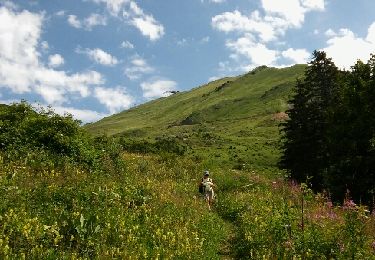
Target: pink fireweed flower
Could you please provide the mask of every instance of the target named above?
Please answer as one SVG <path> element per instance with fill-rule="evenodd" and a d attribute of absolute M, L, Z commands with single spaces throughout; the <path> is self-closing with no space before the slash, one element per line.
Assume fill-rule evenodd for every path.
<path fill-rule="evenodd" d="M 327 201 L 326 204 L 327 207 L 329 208 L 333 208 L 333 203 L 331 201 Z"/>
<path fill-rule="evenodd" d="M 329 212 L 328 215 L 328 217 L 331 219 L 336 219 L 337 218 L 337 214 L 336 213 L 332 211 L 333 212 Z"/>
<path fill-rule="evenodd" d="M 373 251 L 375 254 L 375 240 L 374 240 L 371 245 Z"/>
<path fill-rule="evenodd" d="M 355 204 L 353 200 L 345 200 L 344 202 L 343 209 L 350 209 L 348 210 L 352 209 L 356 209 L 356 206 L 358 205 Z"/>

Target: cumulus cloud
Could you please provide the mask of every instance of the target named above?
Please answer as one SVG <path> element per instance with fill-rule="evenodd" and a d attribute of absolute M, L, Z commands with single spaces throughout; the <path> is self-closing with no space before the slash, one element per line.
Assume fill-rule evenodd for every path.
<path fill-rule="evenodd" d="M 0 4 L 9 9 L 13 9 L 14 10 L 18 9 L 18 5 L 11 1 L 5 0 L 1 0 L 0 3 Z"/>
<path fill-rule="evenodd" d="M 65 10 L 62 10 L 55 12 L 56 17 L 57 16 L 61 16 L 59 17 L 64 16 L 65 16 Z"/>
<path fill-rule="evenodd" d="M 260 65 L 274 65 L 277 59 L 278 51 L 272 50 L 267 48 L 264 44 L 254 41 L 250 35 L 245 36 L 233 41 L 231 40 L 227 41 L 226 46 L 236 54 L 241 55 L 247 57 L 250 61 L 252 65 L 245 68 L 247 70 Z"/>
<path fill-rule="evenodd" d="M 330 56 L 338 67 L 348 69 L 355 64 L 356 60 L 361 59 L 359 60 L 366 61 L 369 59 L 371 53 L 373 53 L 375 49 L 375 22 L 369 26 L 368 33 L 365 38 L 358 37 L 350 30 L 345 28 L 341 29 L 337 32 L 331 31 L 333 32 L 327 35 L 332 37 L 328 39 L 327 44 L 328 46 L 322 49 Z M 352 51 L 348 51 L 348 46 L 349 46 Z"/>
<path fill-rule="evenodd" d="M 129 0 L 93 0 L 93 2 L 98 3 L 104 3 L 109 11 L 112 15 L 117 16 L 120 12 L 125 6 L 127 4 L 131 1 Z"/>
<path fill-rule="evenodd" d="M 208 36 L 204 37 L 200 40 L 200 43 L 208 43 L 210 41 L 210 37 Z"/>
<path fill-rule="evenodd" d="M 97 98 L 99 102 L 103 104 L 107 107 L 111 114 L 121 111 L 121 110 L 129 108 L 134 102 L 134 98 L 128 94 L 127 94 L 125 89 L 121 87 L 114 88 L 110 88 L 96 87 L 94 93 L 95 97 Z"/>
<path fill-rule="evenodd" d="M 141 88 L 143 92 L 143 97 L 147 99 L 152 99 L 161 97 L 165 97 L 170 95 L 170 91 L 176 90 L 177 84 L 175 81 L 169 80 L 159 79 L 157 80 L 149 81 L 141 83 Z"/>
<path fill-rule="evenodd" d="M 211 24 L 214 29 L 225 33 L 230 37 L 226 42 L 226 47 L 232 51 L 229 57 L 240 65 L 235 70 L 248 70 L 260 65 L 281 66 L 277 63 L 280 58 L 285 58 L 296 63 L 304 63 L 309 55 L 306 50 L 289 48 L 283 51 L 277 50 L 274 46 L 281 42 L 281 38 L 290 28 L 300 28 L 304 21 L 306 13 L 314 11 L 325 11 L 325 0 L 285 0 L 281 1 L 267 0 L 261 0 L 261 9 L 253 11 L 249 15 L 237 10 L 230 12 L 225 12 L 212 17 Z M 219 70 L 223 71 L 223 67 L 219 65 Z M 269 47 L 271 43 L 273 43 L 273 47 Z"/>
<path fill-rule="evenodd" d="M 73 93 L 85 97 L 89 95 L 89 88 L 92 86 L 103 84 L 104 80 L 100 73 L 93 71 L 89 71 L 82 73 L 69 74 L 64 71 L 57 71 L 52 68 L 45 67 L 40 60 L 41 55 L 38 51 L 38 49 L 42 25 L 44 19 L 43 15 L 32 13 L 27 11 L 17 12 L 5 7 L 0 7 L 0 14 L 0 87 L 9 89 L 14 93 L 23 93 L 32 92 L 40 94 L 46 102 L 53 104 L 61 104 L 67 100 L 67 95 Z"/>
<path fill-rule="evenodd" d="M 41 47 L 43 51 L 47 51 L 49 49 L 49 45 L 47 41 L 42 41 L 41 43 Z"/>
<path fill-rule="evenodd" d="M 207 0 L 208 2 L 213 3 L 223 3 L 227 1 L 225 0 Z M 206 0 L 201 0 L 202 3 L 206 2 L 204 1 Z"/>
<path fill-rule="evenodd" d="M 118 62 L 117 58 L 99 48 L 91 49 L 88 48 L 84 50 L 77 49 L 76 52 L 85 54 L 93 61 L 99 64 L 106 66 L 113 66 L 117 64 L 118 64 Z"/>
<path fill-rule="evenodd" d="M 260 41 L 267 42 L 272 41 L 285 34 L 286 30 L 290 28 L 297 28 L 302 25 L 306 13 L 312 11 L 324 11 L 324 0 L 286 0 L 282 1 L 266 0 L 262 0 L 262 7 L 265 15 L 261 15 L 261 11 L 257 10 L 253 11 L 250 15 L 246 15 L 237 10 L 231 12 L 227 12 L 217 15 L 212 18 L 212 24 L 213 28 L 227 33 L 232 32 L 247 33 L 251 33 L 259 37 Z"/>
<path fill-rule="evenodd" d="M 70 25 L 75 28 L 81 28 L 82 26 L 81 22 L 78 19 L 76 15 L 69 15 L 68 18 L 68 20 L 67 20 Z"/>
<path fill-rule="evenodd" d="M 136 55 L 131 58 L 130 62 L 124 70 L 124 74 L 131 80 L 136 80 L 140 79 L 143 75 L 148 74 L 154 72 L 154 68 L 149 65 L 146 60 L 139 56 L 140 55 Z"/>
<path fill-rule="evenodd" d="M 121 47 L 127 49 L 134 49 L 134 45 L 130 42 L 128 41 L 124 41 L 121 43 Z"/>
<path fill-rule="evenodd" d="M 107 23 L 107 18 L 104 16 L 94 13 L 92 13 L 92 14 L 81 21 L 78 19 L 76 15 L 68 15 L 68 23 L 73 27 L 78 29 L 82 28 L 89 31 L 92 30 L 93 27 L 100 25 L 106 25 Z"/>
<path fill-rule="evenodd" d="M 323 11 L 325 7 L 324 0 L 285 0 L 281 1 L 267 0 L 262 0 L 262 7 L 267 15 L 275 16 L 283 19 L 292 27 L 300 27 L 304 21 L 305 13 L 312 11 Z"/>
<path fill-rule="evenodd" d="M 281 53 L 282 57 L 290 59 L 293 63 L 302 64 L 306 64 L 308 61 L 310 57 L 310 53 L 307 50 L 303 49 L 297 49 L 289 48 Z"/>
<path fill-rule="evenodd" d="M 73 115 L 74 118 L 79 120 L 83 122 L 84 123 L 94 122 L 99 120 L 104 117 L 109 116 L 109 114 L 101 113 L 100 113 L 96 111 L 85 109 L 79 109 L 71 107 L 58 106 L 54 106 L 53 108 L 55 112 L 56 113 L 62 115 L 66 114 L 67 113 Z"/>
<path fill-rule="evenodd" d="M 261 17 L 259 11 L 255 11 L 250 14 L 250 16 L 243 15 L 240 11 L 236 10 L 232 12 L 226 12 L 216 16 L 212 17 L 212 24 L 213 28 L 226 33 L 232 32 L 247 33 L 252 33 L 259 36 L 260 40 L 266 42 L 271 41 L 276 39 L 278 34 L 282 33 L 282 30 L 276 26 L 275 27 L 276 20 L 272 21 L 267 17 L 268 21 L 267 21 Z"/>
<path fill-rule="evenodd" d="M 53 54 L 55 55 L 50 55 L 49 57 L 49 61 L 48 65 L 53 68 L 59 67 L 60 66 L 64 64 L 64 58 L 59 54 Z"/>
<path fill-rule="evenodd" d="M 107 23 L 107 18 L 104 16 L 97 14 L 93 13 L 88 17 L 84 19 L 83 23 L 86 29 L 90 30 L 95 26 L 102 25 L 106 25 Z"/>
<path fill-rule="evenodd" d="M 152 15 L 145 14 L 142 9 L 138 6 L 136 2 L 132 1 L 130 1 L 128 10 L 124 11 L 123 14 L 124 17 L 129 20 L 130 24 L 131 24 L 137 28 L 141 33 L 143 35 L 147 37 L 152 41 L 158 40 L 160 38 L 165 34 L 163 25 L 156 21 Z"/>
<path fill-rule="evenodd" d="M 102 3 L 106 4 L 108 11 L 113 15 L 119 18 L 122 13 L 122 17 L 126 23 L 131 25 L 135 27 L 140 31 L 143 36 L 148 37 L 151 41 L 155 41 L 161 38 L 165 33 L 164 26 L 158 21 L 150 14 L 146 14 L 138 5 L 135 1 L 129 0 L 91 0 L 97 3 Z"/>

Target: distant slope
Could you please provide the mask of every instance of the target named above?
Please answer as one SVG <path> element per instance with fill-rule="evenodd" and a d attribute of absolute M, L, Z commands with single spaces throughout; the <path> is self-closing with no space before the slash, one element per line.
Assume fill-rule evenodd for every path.
<path fill-rule="evenodd" d="M 200 150 L 205 151 L 214 149 L 219 150 L 224 146 L 240 146 L 243 152 L 236 151 L 236 162 L 240 155 L 250 154 L 249 149 L 260 151 L 251 157 L 264 157 L 264 164 L 271 160 L 273 165 L 278 154 L 276 144 L 278 137 L 278 118 L 277 113 L 285 111 L 287 107 L 287 102 L 297 78 L 302 77 L 306 65 L 296 65 L 291 67 L 279 69 L 275 68 L 259 67 L 248 73 L 241 76 L 217 80 L 186 92 L 177 93 L 165 98 L 161 98 L 122 112 L 85 126 L 88 131 L 96 135 L 105 133 L 111 135 L 122 135 L 134 138 L 154 138 L 164 136 L 174 137 L 194 148 L 195 152 Z M 227 152 L 219 152 L 216 157 L 225 156 L 227 161 L 232 159 Z M 250 157 L 246 155 L 246 160 Z"/>

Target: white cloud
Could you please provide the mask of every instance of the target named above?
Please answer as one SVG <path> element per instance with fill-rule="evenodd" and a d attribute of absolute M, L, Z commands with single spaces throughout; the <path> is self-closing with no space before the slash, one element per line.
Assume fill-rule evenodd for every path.
<path fill-rule="evenodd" d="M 126 11 L 123 13 L 125 17 L 130 19 L 130 23 L 137 28 L 142 34 L 143 35 L 147 37 L 152 41 L 158 40 L 160 38 L 164 35 L 164 29 L 163 25 L 156 21 L 152 15 L 146 15 L 143 11 L 143 10 L 139 8 L 136 2 L 131 1 L 129 5 L 129 11 Z"/>
<path fill-rule="evenodd" d="M 251 66 L 247 66 L 246 71 L 247 69 L 261 65 L 274 65 L 277 58 L 278 52 L 267 48 L 266 45 L 254 41 L 250 35 L 248 35 L 238 39 L 234 41 L 231 40 L 227 41 L 226 46 L 234 52 L 235 54 L 244 56 L 251 61 Z"/>
<path fill-rule="evenodd" d="M 324 0 L 285 0 L 281 1 L 267 0 L 262 0 L 262 6 L 265 11 L 267 15 L 275 15 L 286 20 L 292 27 L 300 27 L 304 21 L 304 17 L 306 12 L 313 11 L 323 11 L 325 7 Z"/>
<path fill-rule="evenodd" d="M 19 8 L 18 5 L 11 1 L 5 0 L 1 0 L 0 3 L 3 6 L 9 9 L 15 10 Z"/>
<path fill-rule="evenodd" d="M 328 46 L 322 49 L 333 59 L 337 67 L 348 69 L 355 64 L 356 60 L 366 61 L 370 58 L 370 54 L 375 51 L 375 22 L 368 28 L 368 33 L 366 38 L 357 37 L 353 32 L 348 29 L 344 28 L 339 30 L 339 32 L 333 32 L 331 38 L 327 42 Z M 348 46 L 350 46 L 350 51 L 348 51 Z"/>
<path fill-rule="evenodd" d="M 308 61 L 310 57 L 310 53 L 307 50 L 303 49 L 296 49 L 290 48 L 280 54 L 282 55 L 282 56 L 289 59 L 294 63 L 301 64 L 306 64 Z"/>
<path fill-rule="evenodd" d="M 128 41 L 124 41 L 121 43 L 121 47 L 123 48 L 130 49 L 134 49 L 134 45 L 130 42 Z"/>
<path fill-rule="evenodd" d="M 201 3 L 204 3 L 206 1 L 212 3 L 223 3 L 227 1 L 225 0 L 201 0 Z"/>
<path fill-rule="evenodd" d="M 107 18 L 104 16 L 94 13 L 92 13 L 92 14 L 81 21 L 78 19 L 76 15 L 69 15 L 68 18 L 68 23 L 73 27 L 78 29 L 82 28 L 89 31 L 92 30 L 93 27 L 100 25 L 106 25 L 107 23 Z"/>
<path fill-rule="evenodd" d="M 287 29 L 300 27 L 304 21 L 305 13 L 312 11 L 320 11 L 324 10 L 324 0 L 285 0 L 281 1 L 267 0 L 262 0 L 262 7 L 266 15 L 262 16 L 259 10 L 255 10 L 248 16 L 241 13 L 240 11 L 236 10 L 232 12 L 227 12 L 217 15 L 212 18 L 212 24 L 213 28 L 227 33 L 232 32 L 247 33 L 251 33 L 258 36 L 261 41 L 265 42 L 274 41 L 280 36 L 284 35 Z"/>
<path fill-rule="evenodd" d="M 81 28 L 82 26 L 82 24 L 78 19 L 76 15 L 69 15 L 68 18 L 68 20 L 67 20 L 70 25 L 75 28 Z"/>
<path fill-rule="evenodd" d="M 79 53 L 83 53 L 87 55 L 91 60 L 99 64 L 106 66 L 113 66 L 119 63 L 118 62 L 117 58 L 99 48 L 94 48 L 96 49 L 87 49 L 83 50 L 77 49 L 76 52 Z"/>
<path fill-rule="evenodd" d="M 119 87 L 114 89 L 99 87 L 97 87 L 94 94 L 98 101 L 106 106 L 110 112 L 112 114 L 128 108 L 134 103 L 134 98 L 128 94 L 126 92 L 124 88 Z"/>
<path fill-rule="evenodd" d="M 210 41 L 210 37 L 208 36 L 204 37 L 199 41 L 202 43 L 208 43 Z"/>
<path fill-rule="evenodd" d="M 368 34 L 366 38 L 367 41 L 372 43 L 375 44 L 375 22 L 371 24 L 368 30 Z"/>
<path fill-rule="evenodd" d="M 65 10 L 61 10 L 59 11 L 58 11 L 54 14 L 57 16 L 64 16 L 65 14 Z"/>
<path fill-rule="evenodd" d="M 144 74 L 148 74 L 153 72 L 154 70 L 147 62 L 146 60 L 142 58 L 138 55 L 136 55 L 131 58 L 130 62 L 126 68 L 125 67 L 124 74 L 131 80 L 136 80 L 141 78 Z"/>
<path fill-rule="evenodd" d="M 144 12 L 138 5 L 135 1 L 129 0 L 91 0 L 97 3 L 102 3 L 106 4 L 108 11 L 114 16 L 119 17 L 120 12 L 122 14 L 122 18 L 124 18 L 125 22 L 137 28 L 141 33 L 143 35 L 147 37 L 152 41 L 155 41 L 161 38 L 165 33 L 164 26 L 159 22 L 151 15 Z"/>
<path fill-rule="evenodd" d="M 226 42 L 226 47 L 232 51 L 229 57 L 238 64 L 222 66 L 219 63 L 219 71 L 225 71 L 231 73 L 235 71 L 244 71 L 262 65 L 279 67 L 278 60 L 283 57 L 298 63 L 305 61 L 308 56 L 308 52 L 300 49 L 296 50 L 291 48 L 287 50 L 281 51 L 277 50 L 275 46 L 279 46 L 283 43 L 282 38 L 289 29 L 294 28 L 300 28 L 304 21 L 306 13 L 313 11 L 325 11 L 325 0 L 285 0 L 281 1 L 269 0 L 261 0 L 261 10 L 256 10 L 248 14 L 241 13 L 238 9 L 231 12 L 225 12 L 212 17 L 211 23 L 213 28 L 219 31 L 226 33 L 230 37 Z M 273 47 L 269 47 L 272 41 Z M 316 31 L 313 33 L 320 33 Z M 232 69 L 227 68 L 232 67 Z"/>
<path fill-rule="evenodd" d="M 42 50 L 47 51 L 49 49 L 49 45 L 47 41 L 43 41 L 42 43 L 41 41 L 41 46 Z"/>
<path fill-rule="evenodd" d="M 215 81 L 221 78 L 220 76 L 213 76 L 209 78 L 208 81 L 209 82 Z"/>
<path fill-rule="evenodd" d="M 177 90 L 176 89 L 177 84 L 175 81 L 159 79 L 160 80 L 149 81 L 141 83 L 141 88 L 143 91 L 143 97 L 150 99 L 169 96 L 170 95 L 169 91 Z"/>
<path fill-rule="evenodd" d="M 42 24 L 44 19 L 43 15 L 33 13 L 26 11 L 16 12 L 1 6 L 0 14 L 0 87 L 9 89 L 14 93 L 21 93 L 32 92 L 39 93 L 47 102 L 55 104 L 61 104 L 68 100 L 67 95 L 73 93 L 85 97 L 89 95 L 89 87 L 102 84 L 104 80 L 99 72 L 91 71 L 82 73 L 70 74 L 70 75 L 63 71 L 57 71 L 53 69 L 45 67 L 39 60 L 41 55 L 38 50 Z"/>
<path fill-rule="evenodd" d="M 267 42 L 276 39 L 276 36 L 282 32 L 273 25 L 274 21 L 266 21 L 262 18 L 260 16 L 259 12 L 257 11 L 252 12 L 250 16 L 244 16 L 240 11 L 236 10 L 232 12 L 226 12 L 216 16 L 212 17 L 212 26 L 216 29 L 227 33 L 232 32 L 247 33 L 251 32 L 259 36 L 262 41 Z"/>
<path fill-rule="evenodd" d="M 112 15 L 117 16 L 124 7 L 124 6 L 130 2 L 130 0 L 93 0 L 93 2 L 98 3 L 102 3 L 106 4 L 107 8 Z"/>
<path fill-rule="evenodd" d="M 50 67 L 55 68 L 60 66 L 64 64 L 64 58 L 59 54 L 53 54 L 55 55 L 50 55 L 49 58 L 49 63 L 48 63 Z"/>
<path fill-rule="evenodd" d="M 94 122 L 99 120 L 104 117 L 109 116 L 109 114 L 101 113 L 96 111 L 85 109 L 79 109 L 71 107 L 61 106 L 52 106 L 52 110 L 57 114 L 62 115 L 70 114 L 72 115 L 74 119 L 78 119 L 84 123 Z M 41 108 L 48 109 L 48 105 L 46 104 L 32 104 L 36 109 Z"/>
<path fill-rule="evenodd" d="M 188 45 L 187 44 L 187 39 L 186 38 L 182 38 L 182 39 L 177 41 L 177 45 L 182 46 Z"/>
<path fill-rule="evenodd" d="M 332 29 L 327 29 L 329 30 L 326 30 L 324 34 L 326 34 L 324 35 L 328 37 L 332 37 L 336 36 L 336 34 Z"/>
<path fill-rule="evenodd" d="M 308 10 L 317 10 L 321 11 L 325 9 L 325 0 L 301 0 L 301 3 L 304 8 Z"/>
<path fill-rule="evenodd" d="M 84 19 L 83 23 L 84 25 L 87 30 L 91 30 L 94 26 L 102 25 L 106 25 L 107 23 L 107 18 L 104 16 L 97 14 L 93 13 L 88 17 Z"/>

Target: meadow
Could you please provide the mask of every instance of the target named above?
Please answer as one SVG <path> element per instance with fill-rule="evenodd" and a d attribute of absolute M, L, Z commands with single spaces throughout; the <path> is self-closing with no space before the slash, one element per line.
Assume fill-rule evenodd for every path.
<path fill-rule="evenodd" d="M 282 172 L 269 170 L 210 168 L 214 180 L 217 185 L 217 202 L 210 212 L 197 190 L 197 184 L 206 165 L 191 157 L 168 154 L 161 156 L 123 152 L 116 161 L 103 157 L 103 172 L 89 172 L 76 165 L 66 164 L 63 168 L 37 169 L 26 160 L 18 161 L 9 161 L 2 156 L 0 162 L 0 190 L 2 199 L 0 203 L 0 258 L 5 259 L 226 259 L 375 259 L 375 214 L 368 211 L 366 207 L 354 204 L 349 198 L 342 206 L 333 205 L 324 194 L 315 194 L 305 185 L 286 182 Z"/>
<path fill-rule="evenodd" d="M 364 205 L 356 205 L 347 193 L 345 201 L 334 203 L 330 200 L 330 193 L 314 194 L 308 184 L 290 182 L 287 173 L 276 168 L 280 154 L 279 127 L 295 78 L 301 76 L 305 66 L 297 65 L 291 68 L 279 69 L 262 67 L 240 77 L 222 79 L 185 93 L 178 93 L 166 98 L 159 99 L 83 127 L 70 116 L 59 116 L 51 111 L 38 111 L 23 103 L 0 107 L 0 250 L 0 259 L 375 259 L 375 211 Z M 204 170 L 209 170 L 216 185 L 217 198 L 211 212 L 197 190 Z M 100 135 L 106 132 L 110 137 Z"/>

